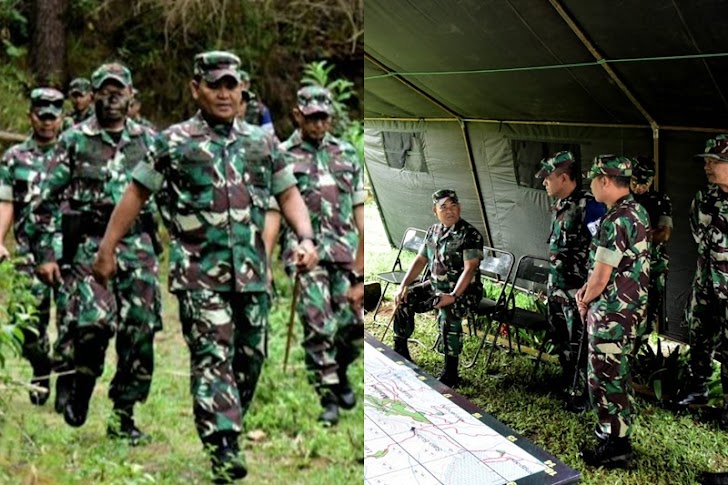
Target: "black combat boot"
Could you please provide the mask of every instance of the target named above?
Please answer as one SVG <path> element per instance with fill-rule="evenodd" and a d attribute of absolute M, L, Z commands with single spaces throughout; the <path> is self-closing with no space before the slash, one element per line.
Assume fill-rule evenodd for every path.
<path fill-rule="evenodd" d="M 328 427 L 336 425 L 339 419 L 339 406 L 337 397 L 331 392 L 324 392 L 320 401 L 324 411 L 319 415 L 318 420 L 323 426 Z"/>
<path fill-rule="evenodd" d="M 401 355 L 402 357 L 411 362 L 413 361 L 409 353 L 407 339 L 403 337 L 395 336 L 394 339 L 394 351 Z"/>
<path fill-rule="evenodd" d="M 59 375 L 56 380 L 56 389 L 55 402 L 54 406 L 56 413 L 63 414 L 66 406 L 71 396 L 73 384 L 73 376 L 69 374 L 65 374 L 63 375 Z"/>
<path fill-rule="evenodd" d="M 29 397 L 32 404 L 40 406 L 46 403 L 50 395 L 50 374 L 51 370 L 50 363 L 44 363 L 44 364 L 33 366 L 33 377 L 30 382 L 33 386 L 41 389 L 33 389 L 29 390 Z"/>
<path fill-rule="evenodd" d="M 688 392 L 681 396 L 677 402 L 678 406 L 703 405 L 708 402 L 708 390 L 705 384 L 699 385 L 694 385 L 689 388 Z"/>
<path fill-rule="evenodd" d="M 128 403 L 118 402 L 114 404 L 113 413 L 107 428 L 107 434 L 110 438 L 126 440 L 130 446 L 137 446 L 141 444 L 145 444 L 150 441 L 150 436 L 139 429 L 135 424 L 133 416 L 133 409 L 134 403 Z"/>
<path fill-rule="evenodd" d="M 247 468 L 244 457 L 241 455 L 238 442 L 238 433 L 231 431 L 221 431 L 213 434 L 203 439 L 203 443 L 211 457 L 213 482 L 217 484 L 227 484 L 231 483 L 235 480 L 244 478 L 247 474 Z"/>
<path fill-rule="evenodd" d="M 628 469 L 632 467 L 633 453 L 630 438 L 626 437 L 622 438 L 615 438 L 610 435 L 604 440 L 602 439 L 595 448 L 583 450 L 581 454 L 584 462 L 588 465 L 593 467 L 620 468 Z"/>
<path fill-rule="evenodd" d="M 348 380 L 347 373 L 347 368 L 340 365 L 337 372 L 339 383 L 335 390 L 336 395 L 338 399 L 338 403 L 340 407 L 346 410 L 349 410 L 355 407 L 356 403 L 356 397 Z"/>
<path fill-rule="evenodd" d="M 459 364 L 459 357 L 446 355 L 445 358 L 445 365 L 442 373 L 438 376 L 438 380 L 444 384 L 450 387 L 455 387 L 459 382 L 458 368 Z"/>
<path fill-rule="evenodd" d="M 76 372 L 74 376 L 73 388 L 70 399 L 66 405 L 64 411 L 64 418 L 67 424 L 74 427 L 81 427 L 85 422 L 87 417 L 89 404 L 96 381 L 96 377 Z"/>

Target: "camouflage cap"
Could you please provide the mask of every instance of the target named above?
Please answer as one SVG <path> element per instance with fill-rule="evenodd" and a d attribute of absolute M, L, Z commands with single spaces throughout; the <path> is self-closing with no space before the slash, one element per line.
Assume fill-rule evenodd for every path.
<path fill-rule="evenodd" d="M 132 76 L 130 70 L 120 63 L 108 63 L 102 65 L 94 71 L 91 77 L 91 84 L 94 90 L 100 89 L 104 82 L 111 79 L 116 80 L 126 87 L 132 87 Z"/>
<path fill-rule="evenodd" d="M 451 189 L 440 189 L 432 194 L 433 203 L 441 207 L 447 199 L 451 199 L 455 203 L 459 203 L 458 197 L 455 191 Z"/>
<path fill-rule="evenodd" d="M 250 74 L 245 70 L 241 69 L 239 71 L 241 81 L 245 81 L 247 82 L 251 80 Z"/>
<path fill-rule="evenodd" d="M 70 82 L 68 91 L 69 95 L 75 93 L 86 94 L 91 91 L 91 82 L 86 78 L 75 78 Z"/>
<path fill-rule="evenodd" d="M 648 184 L 655 174 L 655 164 L 651 157 L 643 156 L 633 157 L 633 168 L 632 177 L 637 184 Z"/>
<path fill-rule="evenodd" d="M 631 159 L 623 156 L 609 155 L 598 155 L 594 160 L 594 162 L 589 173 L 589 177 L 590 179 L 600 175 L 631 177 L 633 163 Z"/>
<path fill-rule="evenodd" d="M 575 160 L 572 153 L 568 151 L 557 152 L 553 157 L 541 160 L 541 167 L 539 171 L 536 175 L 537 178 L 545 178 L 559 168 L 565 168 L 572 164 Z"/>
<path fill-rule="evenodd" d="M 196 55 L 194 59 L 194 75 L 202 78 L 206 81 L 212 83 L 226 76 L 232 77 L 238 84 L 241 80 L 240 66 L 241 62 L 238 56 L 226 51 L 208 51 Z"/>
<path fill-rule="evenodd" d="M 315 113 L 325 113 L 331 116 L 334 112 L 333 101 L 329 90 L 320 86 L 307 86 L 300 89 L 297 93 L 297 104 L 298 108 L 305 117 Z"/>
<path fill-rule="evenodd" d="M 704 153 L 699 154 L 694 156 L 697 159 L 712 158 L 724 162 L 728 162 L 728 134 L 721 134 L 707 141 Z"/>
<path fill-rule="evenodd" d="M 61 116 L 63 108 L 64 97 L 61 92 L 53 88 L 36 88 L 31 91 L 30 98 L 31 109 L 38 117 L 46 114 L 50 114 L 57 118 Z"/>

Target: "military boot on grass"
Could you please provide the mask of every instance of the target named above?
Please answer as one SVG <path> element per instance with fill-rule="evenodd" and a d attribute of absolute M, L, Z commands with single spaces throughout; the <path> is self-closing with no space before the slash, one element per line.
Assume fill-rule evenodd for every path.
<path fill-rule="evenodd" d="M 617 468 L 628 469 L 632 467 L 633 453 L 630 437 L 616 438 L 609 436 L 605 441 L 601 441 L 595 448 L 583 450 L 581 454 L 584 462 L 588 465 L 594 467 Z"/>
<path fill-rule="evenodd" d="M 149 435 L 141 431 L 135 424 L 133 416 L 133 403 L 115 403 L 112 416 L 107 427 L 107 434 L 110 438 L 126 440 L 130 446 L 136 446 L 147 443 L 152 440 Z"/>
<path fill-rule="evenodd" d="M 81 427 L 85 422 L 87 417 L 89 404 L 96 381 L 95 377 L 79 373 L 75 373 L 73 387 L 70 399 L 66 405 L 64 411 L 64 418 L 67 424 L 74 427 Z"/>
<path fill-rule="evenodd" d="M 212 466 L 213 482 L 217 484 L 228 484 L 236 480 L 244 478 L 247 474 L 247 468 L 244 457 L 241 455 L 238 442 L 238 433 L 230 431 L 217 432 L 203 439 L 203 443 L 210 454 Z"/>
<path fill-rule="evenodd" d="M 708 401 L 708 391 L 707 386 L 703 385 L 701 386 L 695 386 L 690 389 L 687 393 L 681 396 L 677 402 L 678 406 L 705 405 Z"/>
<path fill-rule="evenodd" d="M 337 372 L 339 380 L 339 383 L 335 391 L 338 401 L 339 406 L 345 410 L 349 410 L 355 407 L 356 403 L 356 398 L 347 376 L 347 369 L 340 366 Z"/>
<path fill-rule="evenodd" d="M 334 395 L 327 393 L 322 396 L 321 400 L 321 404 L 323 408 L 323 412 L 319 415 L 318 420 L 324 427 L 330 427 L 336 425 L 339 420 L 339 410 L 338 399 Z"/>
<path fill-rule="evenodd" d="M 459 358 L 456 356 L 449 356 L 445 355 L 445 365 L 442 373 L 438 376 L 438 380 L 444 384 L 450 387 L 455 387 L 459 382 L 458 368 L 459 364 Z"/>
<path fill-rule="evenodd" d="M 65 374 L 63 375 L 59 375 L 56 380 L 55 393 L 55 401 L 54 406 L 56 413 L 63 414 L 66 406 L 71 396 L 73 384 L 73 376 L 70 374 Z"/>
<path fill-rule="evenodd" d="M 408 346 L 407 338 L 395 336 L 394 339 L 394 351 L 407 360 L 411 362 L 413 361 L 409 353 Z"/>
<path fill-rule="evenodd" d="M 33 377 L 30 383 L 38 388 L 29 390 L 29 397 L 32 404 L 40 406 L 46 403 L 50 395 L 50 376 L 51 368 L 49 363 L 47 364 L 38 365 L 33 367 Z"/>

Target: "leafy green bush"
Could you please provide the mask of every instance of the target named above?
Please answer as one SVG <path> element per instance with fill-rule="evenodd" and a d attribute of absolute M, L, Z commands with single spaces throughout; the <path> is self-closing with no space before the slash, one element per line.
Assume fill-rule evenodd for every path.
<path fill-rule="evenodd" d="M 27 275 L 16 270 L 12 261 L 6 259 L 0 263 L 0 368 L 4 367 L 5 362 L 10 353 L 20 354 L 23 341 L 23 329 L 37 320 L 37 300 L 28 288 L 29 280 Z"/>

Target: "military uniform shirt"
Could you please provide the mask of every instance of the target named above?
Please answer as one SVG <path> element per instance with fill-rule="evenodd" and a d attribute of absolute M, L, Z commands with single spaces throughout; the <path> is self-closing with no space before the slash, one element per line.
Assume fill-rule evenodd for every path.
<path fill-rule="evenodd" d="M 47 160 L 46 156 L 56 143 L 40 146 L 31 136 L 22 143 L 13 146 L 6 151 L 0 163 L 0 201 L 13 202 L 14 233 L 17 243 L 17 256 L 23 258 L 23 263 L 32 264 L 33 256 L 31 251 L 32 227 L 30 220 L 31 203 L 33 199 L 37 199 L 40 193 L 40 183 L 46 172 Z"/>
<path fill-rule="evenodd" d="M 94 116 L 62 133 L 53 151 L 49 155 L 48 174 L 41 187 L 41 199 L 33 215 L 34 221 L 39 230 L 39 259 L 41 263 L 60 260 L 62 254 L 61 215 L 61 200 L 67 201 L 69 210 L 78 212 L 99 224 L 106 224 L 113 209 L 120 201 L 131 178 L 132 169 L 145 155 L 155 136 L 154 131 L 127 119 L 117 143 L 100 125 Z M 151 200 L 144 208 L 144 212 L 153 212 L 157 209 Z M 130 232 L 125 238 L 125 242 L 132 242 L 133 236 Z"/>
<path fill-rule="evenodd" d="M 570 195 L 555 202 L 552 207 L 553 214 L 549 242 L 549 259 L 550 263 L 549 288 L 553 289 L 570 290 L 580 288 L 586 280 L 588 268 L 589 247 L 592 237 L 585 223 L 585 211 L 588 203 L 594 203 L 594 197 L 577 187 Z"/>
<path fill-rule="evenodd" d="M 280 147 L 286 152 L 300 191 L 308 209 L 313 230 L 317 240 L 319 261 L 348 265 L 353 263 L 360 237 L 354 219 L 354 207 L 364 203 L 365 194 L 361 167 L 356 150 L 352 145 L 327 134 L 317 148 L 303 139 L 298 130 Z M 283 259 L 288 262 L 297 245 L 297 239 L 290 227 L 286 225 L 283 232 Z"/>
<path fill-rule="evenodd" d="M 661 227 L 673 227 L 672 214 L 672 206 L 670 198 L 666 195 L 658 192 L 649 191 L 641 195 L 633 195 L 635 201 L 641 205 L 646 209 L 649 216 L 651 228 L 655 230 Z M 667 271 L 668 258 L 666 241 L 655 245 L 653 241 L 651 255 L 651 272 L 654 274 Z"/>
<path fill-rule="evenodd" d="M 728 299 L 728 195 L 716 185 L 711 184 L 696 194 L 691 206 L 690 217 L 690 223 L 692 234 L 698 246 L 698 258 L 696 278 L 696 284 L 703 289 L 707 289 L 712 285 L 713 292 L 716 297 L 722 299 Z"/>
<path fill-rule="evenodd" d="M 431 273 L 430 280 L 435 290 L 445 293 L 449 293 L 453 291 L 459 278 L 464 271 L 464 261 L 475 259 L 483 260 L 483 238 L 477 229 L 461 218 L 457 223 L 448 228 L 444 224 L 438 223 L 429 228 L 424 241 L 419 251 L 419 255 L 428 259 Z M 479 281 L 479 274 L 477 270 L 470 283 Z"/>
<path fill-rule="evenodd" d="M 590 312 L 594 318 L 593 322 L 598 332 L 603 333 L 600 337 L 618 340 L 625 334 L 633 336 L 637 325 L 643 320 L 646 310 L 649 281 L 650 255 L 650 234 L 649 217 L 645 209 L 634 201 L 633 196 L 629 194 L 616 202 L 603 218 L 599 230 L 599 236 L 593 240 L 590 258 L 593 266 L 595 262 L 601 262 L 614 268 L 611 272 L 609 281 L 603 292 L 590 304 Z M 590 334 L 595 332 L 590 318 Z"/>
<path fill-rule="evenodd" d="M 266 258 L 262 232 L 270 195 L 278 195 L 296 184 L 292 170 L 270 136 L 260 128 L 235 119 L 228 135 L 213 129 L 198 112 L 195 116 L 160 133 L 146 159 L 135 168 L 133 176 L 135 181 L 158 195 L 160 205 L 164 204 L 165 221 L 172 236 L 170 250 L 170 291 L 202 289 L 224 292 L 266 292 Z"/>

